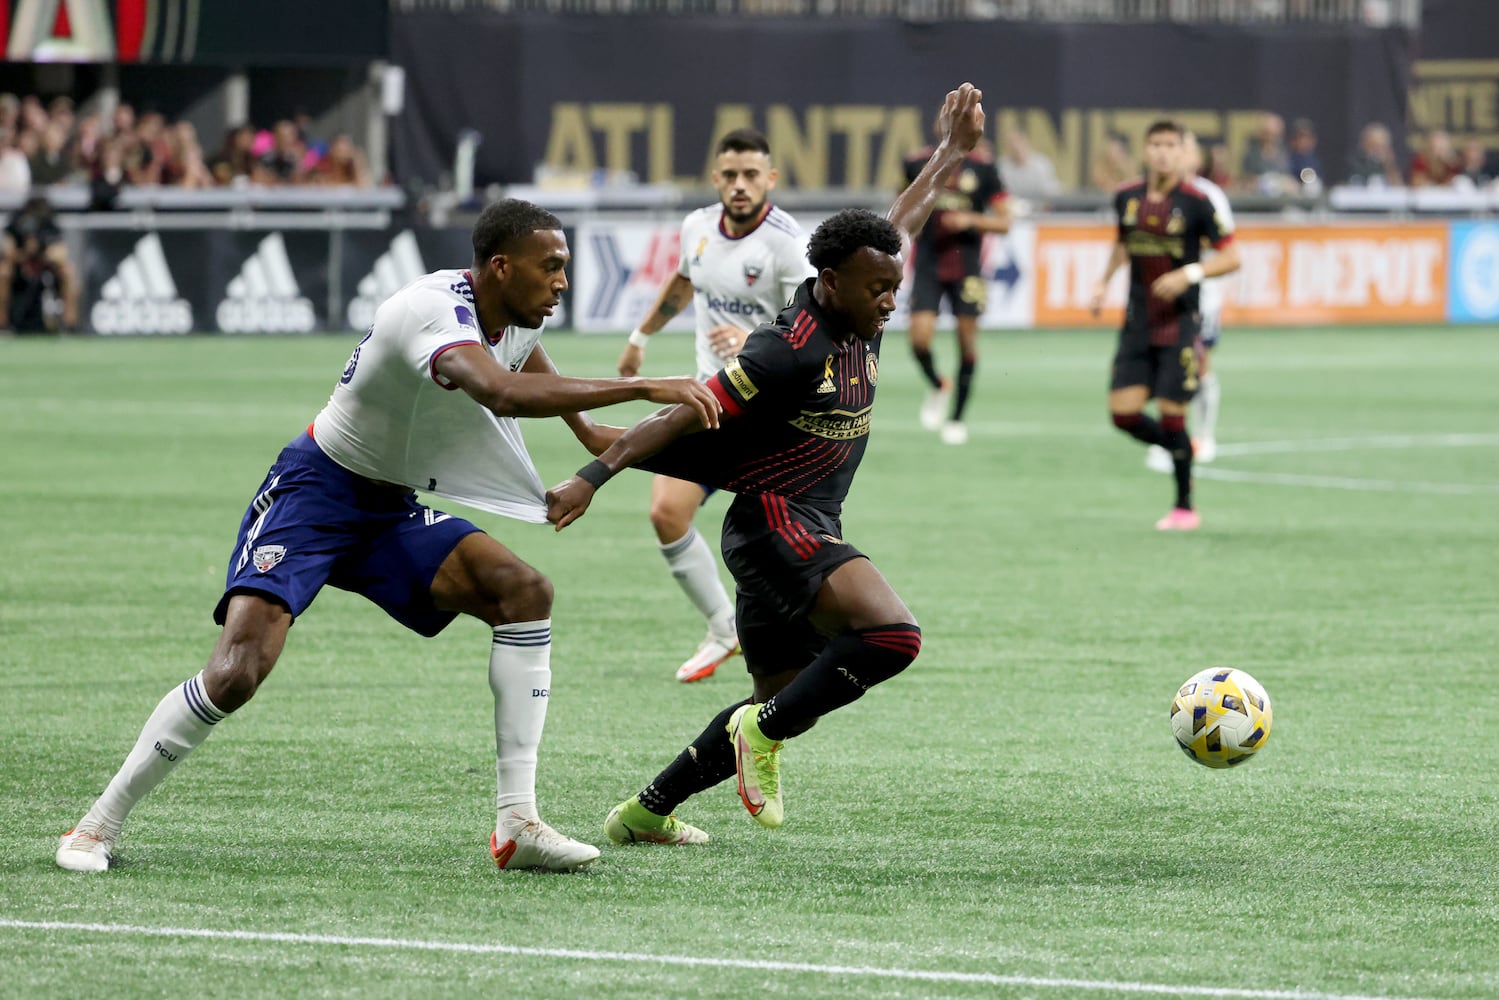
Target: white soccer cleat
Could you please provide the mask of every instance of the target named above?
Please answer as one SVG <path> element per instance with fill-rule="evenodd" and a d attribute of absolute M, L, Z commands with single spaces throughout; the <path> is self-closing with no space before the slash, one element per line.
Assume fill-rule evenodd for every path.
<path fill-rule="evenodd" d="M 490 848 L 497 867 L 503 870 L 529 869 L 556 872 L 572 872 L 585 867 L 599 858 L 600 852 L 597 848 L 565 836 L 539 819 L 527 820 L 513 813 L 492 834 Z"/>
<path fill-rule="evenodd" d="M 102 827 L 82 829 L 76 827 L 59 838 L 59 845 L 56 855 L 56 864 L 63 869 L 81 872 L 104 872 L 109 868 L 117 835 Z"/>
<path fill-rule="evenodd" d="M 940 439 L 944 444 L 953 445 L 962 445 L 968 442 L 969 434 L 966 425 L 959 421 L 948 421 L 941 426 Z"/>
<path fill-rule="evenodd" d="M 694 654 L 677 668 L 675 676 L 678 681 L 688 683 L 704 679 L 712 675 L 720 665 L 740 651 L 740 647 L 736 637 L 725 638 L 716 636 L 711 631 L 698 647 Z"/>
<path fill-rule="evenodd" d="M 1203 438 L 1194 441 L 1194 462 L 1201 464 L 1210 463 L 1216 459 L 1216 441 L 1212 438 Z"/>
<path fill-rule="evenodd" d="M 944 377 L 940 388 L 930 390 L 922 403 L 919 414 L 920 423 L 923 428 L 930 431 L 936 431 L 942 428 L 949 409 L 952 393 L 951 384 Z"/>
<path fill-rule="evenodd" d="M 1151 471 L 1168 474 L 1174 472 L 1174 463 L 1170 453 L 1163 447 L 1159 445 L 1150 445 L 1146 451 L 1145 466 Z"/>

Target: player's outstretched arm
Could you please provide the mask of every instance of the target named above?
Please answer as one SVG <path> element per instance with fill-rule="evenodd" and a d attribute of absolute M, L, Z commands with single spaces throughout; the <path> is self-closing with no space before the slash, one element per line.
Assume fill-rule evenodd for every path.
<path fill-rule="evenodd" d="M 609 447 L 625 431 L 624 427 L 596 422 L 587 412 L 563 413 L 561 417 L 586 450 L 596 457 Z M 553 375 L 560 375 L 542 345 L 537 343 L 521 368 L 523 372 Z"/>
<path fill-rule="evenodd" d="M 583 515 L 597 489 L 620 471 L 649 458 L 683 435 L 697 431 L 702 426 L 690 409 L 679 405 L 661 410 L 644 419 L 623 433 L 598 459 L 581 469 L 578 474 L 547 492 L 548 519 L 559 531 Z"/>
<path fill-rule="evenodd" d="M 596 379 L 567 377 L 560 374 L 528 371 L 512 372 L 498 363 L 477 344 L 465 344 L 441 353 L 434 364 L 435 373 L 499 416 L 546 417 L 578 412 L 640 399 L 663 404 L 680 403 L 692 412 L 703 427 L 717 428 L 721 406 L 707 387 L 692 377 L 651 379 L 641 378 Z"/>
<path fill-rule="evenodd" d="M 970 153 L 982 137 L 985 117 L 981 102 L 983 93 L 968 82 L 948 93 L 939 117 L 940 139 L 931 156 L 916 177 L 900 194 L 887 214 L 887 218 L 913 239 L 928 219 L 948 173 Z"/>
<path fill-rule="evenodd" d="M 645 349 L 645 339 L 659 330 L 675 316 L 687 308 L 693 297 L 693 286 L 690 280 L 678 273 L 673 273 L 664 284 L 650 313 L 632 332 L 618 362 L 618 370 L 621 376 L 632 376 L 637 375 L 643 362 Z"/>

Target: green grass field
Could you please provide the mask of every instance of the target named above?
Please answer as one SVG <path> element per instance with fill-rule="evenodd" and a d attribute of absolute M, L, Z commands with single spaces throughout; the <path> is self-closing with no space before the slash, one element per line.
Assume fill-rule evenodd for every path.
<path fill-rule="evenodd" d="M 239 517 L 278 449 L 318 411 L 357 338 L 0 341 L 4 468 L 0 486 L 0 993 L 9 996 L 650 996 L 1442 998 L 1499 996 L 1499 683 L 1499 404 L 1499 341 L 1494 330 L 1231 331 L 1218 359 L 1224 386 L 1223 453 L 1198 484 L 1205 529 L 1193 537 L 1150 530 L 1171 501 L 1168 479 L 1143 470 L 1141 448 L 1109 427 L 1102 398 L 1112 338 L 1103 332 L 988 335 L 968 447 L 948 448 L 916 427 L 917 377 L 898 338 L 887 347 L 873 441 L 845 516 L 846 535 L 873 556 L 922 621 L 926 648 L 913 668 L 787 747 L 787 825 L 759 830 L 727 784 L 685 804 L 680 814 L 714 834 L 706 849 L 605 848 L 593 870 L 569 877 L 495 872 L 487 851 L 495 786 L 486 628 L 469 619 L 422 641 L 349 594 L 327 590 L 298 624 L 271 681 L 131 816 L 114 871 L 91 878 L 54 868 L 55 840 L 103 788 L 161 695 L 201 667 L 217 632 L 210 619 Z M 737 665 L 696 686 L 676 685 L 670 672 L 700 638 L 697 620 L 665 571 L 644 516 L 649 477 L 633 473 L 606 489 L 585 519 L 566 533 L 471 515 L 555 581 L 554 689 L 540 776 L 543 814 L 559 828 L 599 844 L 606 809 L 650 779 L 717 710 L 748 689 Z M 1265 752 L 1241 769 L 1216 773 L 1190 763 L 1172 743 L 1166 709 L 1181 680 L 1216 663 L 1247 668 L 1274 698 L 1275 728 Z M 609 375 L 620 339 L 553 336 L 547 347 L 565 373 Z M 586 458 L 557 420 L 527 430 L 543 480 L 560 481 Z M 652 351 L 655 371 L 689 364 L 686 340 Z M 720 498 L 699 522 L 716 535 Z"/>

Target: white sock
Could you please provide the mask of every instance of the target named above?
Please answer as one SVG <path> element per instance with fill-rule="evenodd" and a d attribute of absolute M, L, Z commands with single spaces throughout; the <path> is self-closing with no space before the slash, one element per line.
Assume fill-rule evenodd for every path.
<path fill-rule="evenodd" d="M 716 561 L 708 544 L 694 527 L 690 527 L 686 535 L 676 541 L 661 545 L 660 549 L 674 577 L 686 595 L 708 622 L 710 630 L 717 636 L 732 637 L 735 633 L 733 606 L 719 575 Z"/>
<path fill-rule="evenodd" d="M 495 697 L 495 720 L 497 751 L 497 812 L 501 818 L 513 810 L 528 819 L 537 818 L 535 787 L 538 752 L 549 701 L 551 636 L 550 619 L 495 626 L 489 669 L 490 685 Z"/>
<path fill-rule="evenodd" d="M 1198 439 L 1215 440 L 1221 395 L 1221 389 L 1216 372 L 1211 372 L 1201 378 L 1198 392 L 1192 402 L 1192 410 Z"/>
<path fill-rule="evenodd" d="M 189 753 L 206 739 L 214 726 L 226 717 L 205 695 L 201 672 L 166 694 L 149 717 L 134 747 L 103 793 L 78 826 L 102 826 L 117 832 L 133 806 L 160 783 Z"/>

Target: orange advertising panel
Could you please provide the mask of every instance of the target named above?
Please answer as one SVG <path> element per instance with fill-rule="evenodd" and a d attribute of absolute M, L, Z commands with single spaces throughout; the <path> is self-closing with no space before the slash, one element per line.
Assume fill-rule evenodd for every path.
<path fill-rule="evenodd" d="M 1444 223 L 1358 223 L 1303 225 L 1263 225 L 1241 221 L 1236 237 L 1243 261 L 1241 269 L 1226 279 L 1225 324 L 1251 325 L 1370 324 L 1444 320 L 1446 307 L 1447 227 Z M 1087 308 L 1092 289 L 1107 262 L 1115 236 L 1114 227 L 1105 225 L 1039 224 L 1035 254 L 1036 326 L 1116 325 L 1121 322 L 1128 284 L 1122 268 L 1111 285 L 1102 318 L 1094 318 Z"/>

